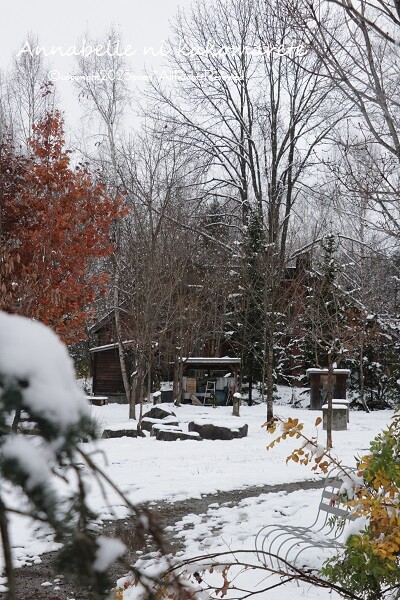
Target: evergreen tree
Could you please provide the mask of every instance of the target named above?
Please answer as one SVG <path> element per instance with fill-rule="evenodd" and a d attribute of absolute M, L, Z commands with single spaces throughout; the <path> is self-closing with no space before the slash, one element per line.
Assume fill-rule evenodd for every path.
<path fill-rule="evenodd" d="M 247 237 L 244 248 L 245 262 L 243 281 L 243 291 L 242 306 L 239 317 L 239 324 L 237 336 L 242 352 L 242 374 L 244 382 L 248 384 L 249 391 L 248 396 L 250 406 L 253 399 L 253 387 L 262 379 L 263 365 L 266 358 L 265 353 L 264 333 L 265 329 L 264 308 L 265 285 L 266 285 L 264 269 L 265 263 L 265 238 L 261 215 L 255 210 L 250 212 L 248 219 Z"/>

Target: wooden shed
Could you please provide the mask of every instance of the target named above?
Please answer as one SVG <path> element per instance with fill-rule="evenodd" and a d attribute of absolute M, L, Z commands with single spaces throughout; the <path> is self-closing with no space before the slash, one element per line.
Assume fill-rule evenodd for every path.
<path fill-rule="evenodd" d="M 187 357 L 181 359 L 182 367 L 182 400 L 185 404 L 191 402 L 191 397 L 194 396 L 203 403 L 208 403 L 213 396 L 215 402 L 222 405 L 228 403 L 232 394 L 237 391 L 241 363 L 241 359 L 236 357 Z"/>
<path fill-rule="evenodd" d="M 90 348 L 93 380 L 93 386 L 92 390 L 94 395 L 104 395 L 116 399 L 120 398 L 123 402 L 126 400 L 120 365 L 118 346 L 117 342 Z M 123 341 L 124 348 L 129 348 L 131 341 Z"/>
<path fill-rule="evenodd" d="M 310 381 L 310 408 L 313 410 L 320 410 L 325 402 L 328 379 L 328 369 L 311 368 L 306 371 Z M 338 399 L 346 399 L 346 391 L 347 379 L 350 374 L 350 369 L 333 369 L 334 379 L 334 389 L 333 398 Z"/>

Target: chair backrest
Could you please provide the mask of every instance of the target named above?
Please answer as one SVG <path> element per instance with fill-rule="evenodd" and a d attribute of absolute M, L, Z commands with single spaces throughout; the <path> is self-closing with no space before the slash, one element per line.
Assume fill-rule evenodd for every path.
<path fill-rule="evenodd" d="M 353 468 L 347 467 L 342 467 L 342 469 L 334 468 L 328 474 L 326 478 L 320 501 L 319 510 L 327 513 L 327 519 L 329 515 L 352 520 L 356 518 L 352 512 L 352 509 L 345 504 L 345 500 L 340 496 L 339 492 L 343 485 L 343 480 L 347 475 L 349 477 L 357 471 Z"/>

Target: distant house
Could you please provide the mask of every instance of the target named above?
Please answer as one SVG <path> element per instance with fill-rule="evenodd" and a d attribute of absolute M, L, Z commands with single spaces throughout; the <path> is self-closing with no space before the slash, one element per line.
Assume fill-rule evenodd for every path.
<path fill-rule="evenodd" d="M 105 395 L 121 401 L 125 401 L 125 391 L 122 378 L 116 332 L 114 317 L 114 311 L 111 311 L 90 328 L 89 333 L 91 342 L 89 350 L 91 358 L 91 365 L 93 381 L 92 391 L 94 395 Z M 123 345 L 126 350 L 132 348 L 132 340 L 124 340 Z"/>
<path fill-rule="evenodd" d="M 91 366 L 93 381 L 92 391 L 94 395 L 105 395 L 116 401 L 125 402 L 125 393 L 122 376 L 114 317 L 114 311 L 111 311 L 90 328 L 90 346 Z M 191 357 L 182 360 L 182 368 L 186 382 L 186 377 L 191 375 L 195 379 L 194 368 L 198 376 L 201 370 L 202 374 L 198 379 L 197 391 L 204 395 L 203 382 L 204 378 L 214 379 L 219 378 L 218 385 L 218 395 L 220 399 L 227 394 L 227 390 L 237 386 L 240 362 L 240 358 L 226 359 L 227 356 L 232 354 L 232 345 L 228 338 L 220 342 L 218 354 L 226 358 L 215 357 L 214 344 L 209 344 L 207 340 L 195 350 L 202 350 L 203 356 L 196 360 L 211 362 L 211 369 L 204 363 L 195 365 Z M 167 352 L 155 342 L 156 351 L 159 356 L 159 369 L 162 380 L 173 380 L 174 365 Z M 122 343 L 126 352 L 127 364 L 131 374 L 134 369 L 133 360 L 134 341 L 129 338 L 129 329 L 126 325 L 124 329 L 127 338 Z M 225 379 L 221 388 L 221 380 L 230 371 L 231 377 Z"/>
<path fill-rule="evenodd" d="M 193 350 L 193 355 L 182 360 L 183 384 L 183 399 L 187 398 L 188 392 L 185 388 L 188 378 L 193 390 L 193 381 L 196 380 L 196 391 L 201 399 L 205 393 L 206 382 L 215 379 L 218 384 L 216 389 L 218 398 L 222 402 L 226 395 L 228 390 L 237 389 L 241 364 L 240 349 L 231 339 L 232 331 L 223 336 L 218 336 L 218 341 L 205 338 L 201 340 Z M 125 392 L 122 378 L 116 332 L 114 314 L 113 309 L 90 328 L 90 351 L 93 380 L 93 394 L 98 395 L 106 395 L 117 400 L 123 401 L 125 397 Z M 295 315 L 302 312 L 304 305 L 304 287 L 308 281 L 308 276 L 310 261 L 308 254 L 298 258 L 295 266 L 286 269 L 282 288 L 285 296 L 291 298 L 290 309 Z M 133 342 L 130 338 L 129 321 L 129 316 L 121 305 L 121 318 L 124 338 L 123 345 L 127 352 L 129 368 L 133 371 Z M 167 353 L 161 347 L 158 352 L 166 360 L 160 360 L 162 375 L 162 380 L 173 380 L 173 357 L 168 358 Z M 240 294 L 232 294 L 233 306 L 240 298 Z M 193 361 L 208 361 L 212 361 L 208 365 Z M 217 366 L 217 359 L 222 359 Z M 230 373 L 232 377 L 225 377 Z"/>
<path fill-rule="evenodd" d="M 238 342 L 234 342 L 234 331 L 216 335 L 213 339 L 205 334 L 193 345 L 192 352 L 186 359 L 181 359 L 183 380 L 183 399 L 187 399 L 194 393 L 203 397 L 210 392 L 204 388 L 215 379 L 217 396 L 222 403 L 228 390 L 238 385 L 239 377 L 241 349 Z M 319 276 L 312 268 L 310 255 L 306 253 L 297 258 L 295 264 L 285 269 L 281 285 L 282 312 L 287 312 L 289 325 L 284 331 L 281 342 L 281 350 L 284 361 L 281 371 L 282 383 L 300 384 L 305 375 L 306 368 L 318 366 L 314 364 L 306 364 L 296 341 L 303 335 L 302 320 L 305 310 L 308 292 Z M 90 329 L 90 350 L 93 379 L 93 394 L 104 395 L 124 401 L 125 394 L 120 365 L 114 314 L 111 310 Z M 164 340 L 159 347 L 156 341 L 158 359 L 157 363 L 158 375 L 162 381 L 172 381 L 176 366 L 175 359 L 171 354 L 174 344 L 172 339 L 168 339 L 168 332 L 164 333 Z M 120 309 L 123 333 L 123 346 L 125 350 L 130 374 L 134 371 L 134 344 L 129 326 L 130 315 L 121 305 Z M 235 320 L 235 315 L 240 309 L 243 294 L 230 294 L 228 307 Z M 361 314 L 363 310 L 354 303 L 354 311 Z M 209 363 L 201 362 L 209 359 Z M 224 362 L 225 358 L 231 363 Z"/>

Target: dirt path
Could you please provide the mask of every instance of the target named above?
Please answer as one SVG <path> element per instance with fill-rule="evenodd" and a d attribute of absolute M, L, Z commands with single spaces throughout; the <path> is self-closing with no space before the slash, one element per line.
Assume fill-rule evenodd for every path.
<path fill-rule="evenodd" d="M 75 578 L 71 575 L 65 576 L 57 562 L 58 556 L 57 552 L 41 555 L 42 564 L 16 569 L 16 575 L 18 590 L 18 600 L 91 600 L 91 592 L 83 590 Z M 288 484 L 251 487 L 205 495 L 198 499 L 191 499 L 175 502 L 159 502 L 152 508 L 161 529 L 165 530 L 166 526 L 172 526 L 186 515 L 192 513 L 199 514 L 207 512 L 209 505 L 216 502 L 220 504 L 233 505 L 246 498 L 257 496 L 263 493 L 273 493 L 284 491 L 289 493 L 302 489 L 313 489 L 322 487 L 323 481 L 304 481 Z M 133 533 L 135 529 L 135 518 L 116 521 L 104 522 L 103 534 L 118 537 L 128 546 L 127 559 L 133 563 L 137 560 L 137 551 L 152 552 L 155 548 L 136 539 Z M 181 549 L 181 543 L 178 538 L 165 539 L 169 552 L 173 553 Z M 113 581 L 124 575 L 124 570 L 117 563 L 111 571 Z M 0 599 L 6 599 L 6 594 L 0 593 Z"/>

